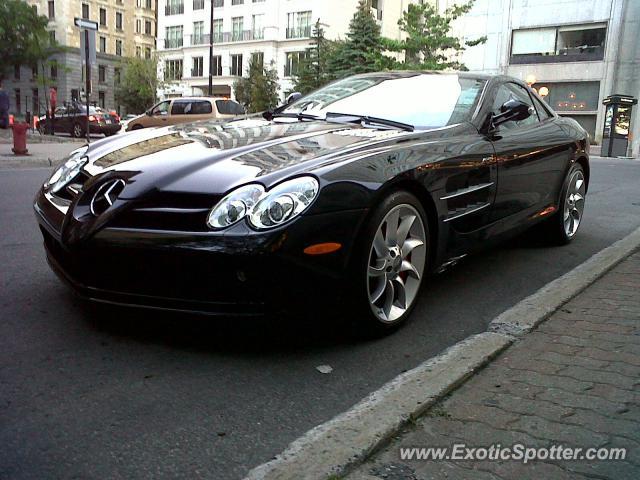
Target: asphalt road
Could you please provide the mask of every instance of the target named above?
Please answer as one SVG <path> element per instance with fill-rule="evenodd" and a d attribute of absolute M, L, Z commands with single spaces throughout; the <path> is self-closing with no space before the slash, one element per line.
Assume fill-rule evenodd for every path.
<path fill-rule="evenodd" d="M 493 317 L 640 225 L 640 161 L 594 160 L 584 222 L 577 239 L 568 247 L 548 248 L 526 236 L 471 258 L 428 282 L 410 323 L 390 337 L 364 341 L 332 321 L 310 323 L 303 318 L 285 322 L 275 320 L 225 321 L 124 310 L 104 310 L 87 307 L 68 291 L 47 267 L 31 206 L 34 192 L 47 175 L 48 169 L 0 170 L 0 394 L 0 478 L 22 479 L 67 478 L 214 478 L 218 480 L 239 478 L 254 466 L 270 459 L 305 431 L 343 411 L 392 378 L 473 333 L 482 332 Z M 333 366 L 332 374 L 320 374 L 315 367 L 324 364 Z"/>

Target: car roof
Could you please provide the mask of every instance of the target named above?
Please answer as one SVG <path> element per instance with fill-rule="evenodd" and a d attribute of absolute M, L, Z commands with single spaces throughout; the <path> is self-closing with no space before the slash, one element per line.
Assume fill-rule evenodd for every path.
<path fill-rule="evenodd" d="M 354 75 L 354 77 L 363 78 L 373 77 L 380 78 L 390 78 L 388 79 L 410 77 L 418 75 L 456 75 L 462 78 L 485 80 L 514 81 L 518 83 L 522 83 L 522 81 L 516 78 L 503 75 L 496 75 L 464 71 L 444 70 L 394 70 L 390 71 L 373 72 Z"/>
<path fill-rule="evenodd" d="M 212 100 L 210 101 L 219 100 L 231 100 L 230 98 L 220 97 L 215 97 L 202 96 L 198 97 L 177 97 L 166 99 L 169 100 L 188 100 L 186 101 L 193 100 Z"/>

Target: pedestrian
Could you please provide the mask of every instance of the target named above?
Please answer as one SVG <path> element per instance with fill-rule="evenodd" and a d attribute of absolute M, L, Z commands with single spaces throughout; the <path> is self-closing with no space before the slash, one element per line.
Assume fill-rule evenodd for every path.
<path fill-rule="evenodd" d="M 9 97 L 8 93 L 3 89 L 2 83 L 0 80 L 0 128 L 5 129 L 9 126 L 9 120 L 8 113 L 10 104 Z"/>

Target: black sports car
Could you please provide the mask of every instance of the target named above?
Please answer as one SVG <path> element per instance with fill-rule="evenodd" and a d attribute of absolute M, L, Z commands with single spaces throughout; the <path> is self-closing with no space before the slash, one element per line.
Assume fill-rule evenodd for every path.
<path fill-rule="evenodd" d="M 51 267 L 85 297 L 106 303 L 227 315 L 259 313 L 338 304 L 342 312 L 348 305 L 369 328 L 385 330 L 398 325 L 409 316 L 425 277 L 489 243 L 539 224 L 555 242 L 567 243 L 576 235 L 582 216 L 589 177 L 588 135 L 574 120 L 558 117 L 527 85 L 513 78 L 462 73 L 389 72 L 358 75 L 340 80 L 260 117 L 225 123 L 208 122 L 138 131 L 100 141 L 75 151 L 39 191 L 34 205 Z"/>

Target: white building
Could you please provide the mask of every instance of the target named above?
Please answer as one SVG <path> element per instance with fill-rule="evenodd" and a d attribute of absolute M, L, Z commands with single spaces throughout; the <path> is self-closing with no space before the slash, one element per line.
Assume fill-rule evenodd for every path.
<path fill-rule="evenodd" d="M 488 39 L 486 44 L 468 49 L 460 58 L 470 70 L 511 75 L 533 83 L 533 87 L 547 94 L 547 101 L 560 114 L 574 118 L 586 128 L 599 144 L 602 139 L 604 116 L 603 99 L 614 93 L 640 97 L 640 0 L 477 0 L 471 12 L 457 21 L 456 30 L 468 39 L 474 39 L 485 34 Z M 631 122 L 631 156 L 638 156 L 640 145 L 640 105 L 635 105 Z M 439 9 L 445 9 L 454 0 L 438 0 Z"/>
<path fill-rule="evenodd" d="M 159 0 L 157 50 L 159 54 L 159 75 L 168 81 L 161 93 L 161 97 L 196 95 L 203 95 L 208 93 L 210 10 L 212 1 L 214 9 L 213 94 L 233 97 L 233 84 L 237 77 L 245 73 L 250 56 L 254 54 L 261 55 L 266 66 L 272 63 L 277 69 L 281 84 L 281 95 L 291 88 L 291 76 L 296 73 L 299 57 L 310 44 L 310 36 L 315 22 L 319 19 L 324 28 L 326 37 L 332 39 L 343 38 L 358 4 L 358 0 Z M 397 23 L 403 10 L 413 0 L 370 0 L 373 15 L 381 26 L 383 36 L 399 39 L 400 33 Z"/>

